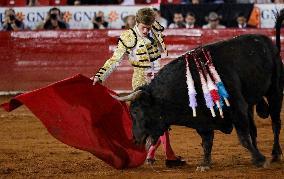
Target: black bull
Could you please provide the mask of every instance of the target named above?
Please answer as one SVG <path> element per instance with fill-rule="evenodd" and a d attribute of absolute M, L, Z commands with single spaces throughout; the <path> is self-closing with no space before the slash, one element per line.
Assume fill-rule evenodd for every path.
<path fill-rule="evenodd" d="M 148 136 L 152 139 L 153 143 L 172 125 L 178 125 L 190 127 L 196 129 L 202 140 L 202 145 L 204 152 L 204 156 L 201 166 L 206 167 L 210 167 L 211 161 L 211 151 L 213 143 L 214 134 L 214 130 L 219 130 L 227 134 L 231 133 L 234 125 L 240 141 L 243 146 L 248 149 L 251 154 L 253 163 L 257 166 L 266 166 L 267 162 L 265 156 L 259 151 L 256 140 L 257 134 L 257 130 L 253 118 L 253 108 L 255 104 L 260 117 L 266 117 L 271 116 L 274 136 L 274 142 L 272 152 L 272 161 L 277 161 L 281 160 L 282 151 L 279 142 L 279 137 L 281 126 L 280 112 L 281 112 L 283 93 L 283 65 L 279 54 L 280 46 L 280 25 L 283 19 L 283 15 L 277 17 L 276 29 L 277 33 L 276 41 L 278 49 L 268 37 L 261 35 L 242 35 L 235 38 L 220 42 L 207 45 L 203 47 L 211 52 L 213 63 L 223 82 L 230 96 L 231 107 L 224 107 L 224 119 L 217 115 L 214 119 L 205 104 L 205 103 L 198 73 L 194 65 L 190 65 L 192 77 L 195 82 L 198 106 L 196 110 L 197 117 L 193 117 L 191 108 L 188 105 L 188 96 L 186 82 L 185 61 L 183 57 L 180 57 L 165 66 L 152 81 L 149 85 L 146 85 L 123 99 L 132 101 L 130 108 L 131 114 L 133 121 L 133 131 L 134 137 L 137 143 L 145 143 Z M 266 96 L 267 102 L 263 99 Z"/>

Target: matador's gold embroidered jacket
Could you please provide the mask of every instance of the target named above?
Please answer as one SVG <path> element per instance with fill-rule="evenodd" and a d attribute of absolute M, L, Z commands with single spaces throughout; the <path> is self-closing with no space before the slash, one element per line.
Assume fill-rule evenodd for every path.
<path fill-rule="evenodd" d="M 125 54 L 128 54 L 129 60 L 134 68 L 134 72 L 132 81 L 132 85 L 133 89 L 134 89 L 146 83 L 147 81 L 145 78 L 145 71 L 150 69 L 155 70 L 160 68 L 159 61 L 162 52 L 166 53 L 166 47 L 163 38 L 165 37 L 161 32 L 165 29 L 157 22 L 155 22 L 152 27 L 150 34 L 150 38 L 142 37 L 139 32 L 137 25 L 133 28 L 123 32 L 120 37 L 117 47 L 114 52 L 112 57 L 105 62 L 105 63 L 94 76 L 98 77 L 103 82 L 114 70 L 120 63 L 123 59 Z"/>

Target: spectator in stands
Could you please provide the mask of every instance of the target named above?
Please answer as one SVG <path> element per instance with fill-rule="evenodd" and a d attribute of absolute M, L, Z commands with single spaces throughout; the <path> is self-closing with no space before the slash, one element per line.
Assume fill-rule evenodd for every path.
<path fill-rule="evenodd" d="M 182 0 L 161 0 L 161 2 L 160 0 L 161 4 L 180 4 Z"/>
<path fill-rule="evenodd" d="M 236 0 L 236 3 L 241 4 L 251 4 L 255 2 L 255 0 Z"/>
<path fill-rule="evenodd" d="M 166 28 L 167 26 L 167 20 L 161 16 L 161 12 L 156 8 L 153 8 L 153 9 L 155 13 L 155 17 L 156 21 L 160 23 L 162 26 Z"/>
<path fill-rule="evenodd" d="M 122 0 L 121 4 L 119 5 L 135 5 L 135 0 Z"/>
<path fill-rule="evenodd" d="M 122 26 L 122 29 L 129 29 L 134 27 L 136 23 L 135 16 L 136 15 L 126 15 L 128 16 L 124 17 L 124 19 L 123 19 L 125 24 Z"/>
<path fill-rule="evenodd" d="M 109 24 L 106 20 L 105 22 L 104 13 L 105 12 L 99 11 L 97 12 L 99 13 L 96 13 L 92 21 L 91 26 L 90 28 L 93 29 L 107 29 Z"/>
<path fill-rule="evenodd" d="M 207 22 L 208 20 L 208 24 L 202 26 L 203 29 L 222 29 L 226 28 L 225 26 L 220 24 L 220 19 L 223 17 L 219 16 L 216 12 L 210 12 L 207 18 L 206 16 L 205 19 Z"/>
<path fill-rule="evenodd" d="M 273 0 L 271 1 L 275 4 L 284 4 L 284 0 Z"/>
<path fill-rule="evenodd" d="M 268 4 L 273 2 L 270 0 L 252 0 L 252 3 L 259 4 Z"/>
<path fill-rule="evenodd" d="M 169 26 L 169 28 L 173 29 L 174 28 L 184 28 L 186 27 L 184 22 L 184 18 L 182 14 L 182 13 L 179 12 L 175 12 L 173 18 L 173 24 L 172 22 Z"/>
<path fill-rule="evenodd" d="M 194 13 L 192 12 L 188 12 L 185 18 L 185 24 L 186 28 L 190 29 L 194 28 L 198 28 L 195 23 L 196 23 L 196 17 Z"/>
<path fill-rule="evenodd" d="M 37 0 L 29 0 L 28 2 L 28 6 L 36 6 L 40 5 L 39 1 Z"/>
<path fill-rule="evenodd" d="M 236 26 L 234 27 L 239 28 L 255 28 L 255 27 L 248 24 L 247 23 L 247 19 L 244 14 L 245 13 L 239 13 L 239 14 L 236 19 Z"/>
<path fill-rule="evenodd" d="M 36 29 L 54 30 L 61 29 L 67 29 L 68 25 L 67 23 L 62 20 L 62 16 L 61 12 L 58 8 L 54 7 L 50 9 L 45 20 L 38 25 Z"/>
<path fill-rule="evenodd" d="M 4 31 L 8 31 L 23 30 L 24 28 L 25 27 L 23 22 L 17 18 L 16 14 L 14 10 L 15 9 L 10 8 L 10 9 L 5 10 L 4 15 L 5 15 L 4 19 L 4 23 L 2 24 L 3 30 Z"/>
<path fill-rule="evenodd" d="M 204 0 L 204 3 L 211 4 L 220 4 L 225 3 L 224 0 Z"/>
<path fill-rule="evenodd" d="M 82 5 L 81 4 L 81 0 L 75 0 L 73 5 L 76 6 Z"/>
<path fill-rule="evenodd" d="M 182 0 L 181 3 L 182 4 L 201 4 L 201 0 Z"/>
<path fill-rule="evenodd" d="M 201 4 L 201 0 L 191 0 L 191 4 Z"/>

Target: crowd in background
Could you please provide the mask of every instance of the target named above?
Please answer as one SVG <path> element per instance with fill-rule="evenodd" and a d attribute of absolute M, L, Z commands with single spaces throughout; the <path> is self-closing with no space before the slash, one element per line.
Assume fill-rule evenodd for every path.
<path fill-rule="evenodd" d="M 41 29 L 49 30 L 62 29 L 68 29 L 68 23 L 66 23 L 63 19 L 62 14 L 59 8 L 54 7 L 49 10 L 46 17 L 44 21 L 41 22 L 37 25 L 36 29 L 40 30 Z M 4 21 L 2 25 L 2 31 L 10 31 L 19 30 L 30 29 L 27 27 L 25 27 L 25 24 L 17 18 L 16 13 L 13 8 L 8 8 L 10 9 L 5 10 L 4 15 Z"/>
<path fill-rule="evenodd" d="M 66 3 L 68 5 L 114 5 L 112 4 L 121 5 L 128 5 L 147 4 L 153 4 L 157 3 L 164 4 L 195 4 L 214 3 L 284 3 L 284 0 L 106 0 L 67 0 Z M 27 4 L 32 5 L 38 5 L 42 4 L 39 2 L 42 0 L 28 0 Z"/>
<path fill-rule="evenodd" d="M 19 1 L 20 6 L 26 5 L 31 6 L 36 6 L 57 5 L 108 5 L 130 5 L 149 4 L 208 4 L 212 3 L 216 4 L 227 3 L 248 3 L 253 4 L 251 3 L 264 4 L 275 3 L 280 4 L 284 3 L 284 0 L 6 0 L 0 0 L 0 6 L 10 5 L 14 5 L 12 4 L 13 2 L 15 6 L 17 2 L 18 1 Z M 9 2 L 8 2 L 6 1 L 13 1 L 10 4 Z"/>
<path fill-rule="evenodd" d="M 179 12 L 175 12 L 171 20 L 172 23 L 169 23 L 167 19 L 163 18 L 160 11 L 154 7 L 156 19 L 160 24 L 166 28 L 172 29 L 181 28 L 188 28 L 188 29 L 192 28 L 213 29 L 223 29 L 227 27 L 219 22 L 223 17 L 215 12 L 211 12 L 205 17 L 198 17 L 192 12 L 188 12 L 185 15 Z M 69 27 L 68 23 L 64 21 L 63 14 L 58 7 L 53 7 L 48 11 L 47 15 L 44 20 L 38 24 L 35 29 L 37 30 L 46 29 L 44 30 L 61 29 L 68 29 Z M 24 24 L 24 23 L 17 18 L 16 13 L 13 8 L 8 8 L 10 9 L 5 10 L 4 17 L 4 21 L 2 25 L 3 31 L 21 30 L 28 29 Z M 89 24 L 89 29 L 109 29 L 109 23 L 105 19 L 104 12 L 98 11 Z M 243 13 L 239 13 L 235 19 L 235 23 L 233 28 L 255 28 L 247 24 L 247 19 Z M 123 29 L 127 29 L 135 27 L 135 15 L 129 15 L 123 18 L 124 24 L 120 27 Z M 197 18 L 205 18 L 206 23 L 201 26 L 196 24 Z"/>
<path fill-rule="evenodd" d="M 155 9 L 156 15 L 156 20 L 163 26 L 170 29 L 179 28 L 192 28 L 215 29 L 221 29 L 226 28 L 224 25 L 220 24 L 220 20 L 222 17 L 215 12 L 211 12 L 205 18 L 208 23 L 200 27 L 196 25 L 196 17 L 194 13 L 188 12 L 185 16 L 181 13 L 177 12 L 173 15 L 172 23 L 168 25 L 168 23 L 166 19 L 162 17 L 159 10 Z M 44 29 L 48 30 L 55 29 L 68 29 L 68 23 L 63 20 L 61 11 L 56 7 L 50 9 L 45 20 L 41 22 L 37 25 L 36 29 Z M 24 23 L 17 19 L 14 9 L 7 9 L 4 14 L 5 14 L 3 26 L 3 30 L 9 31 L 14 30 L 21 30 L 25 29 Z M 105 20 L 103 11 L 99 11 L 90 23 L 89 29 L 108 29 L 108 22 Z M 247 18 L 241 12 L 236 18 L 235 28 L 252 28 L 254 27 L 247 24 Z M 135 15 L 129 15 L 124 18 L 124 25 L 120 28 L 125 29 L 133 28 L 135 25 Z"/>

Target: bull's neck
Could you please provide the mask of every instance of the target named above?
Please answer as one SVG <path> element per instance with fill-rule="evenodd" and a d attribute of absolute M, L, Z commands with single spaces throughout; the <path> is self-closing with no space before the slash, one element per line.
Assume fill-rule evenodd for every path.
<path fill-rule="evenodd" d="M 163 122 L 166 126 L 175 125 L 185 125 L 187 124 L 186 121 L 182 120 L 188 118 L 189 111 L 185 111 L 182 105 L 176 104 L 172 102 L 164 100 L 159 100 L 158 107 L 158 108 L 160 111 L 160 115 Z"/>

